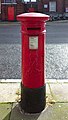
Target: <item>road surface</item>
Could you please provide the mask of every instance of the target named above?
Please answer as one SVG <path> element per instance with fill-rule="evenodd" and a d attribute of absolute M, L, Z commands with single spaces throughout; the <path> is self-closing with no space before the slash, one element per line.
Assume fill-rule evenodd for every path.
<path fill-rule="evenodd" d="M 56 22 L 48 22 L 47 25 L 47 32 L 46 39 L 47 37 L 46 44 L 46 62 L 45 60 L 46 68 L 46 78 L 57 79 L 67 79 L 68 77 L 68 21 L 62 22 L 63 21 L 59 22 L 55 21 Z M 9 79 L 7 78 L 12 79 L 12 78 L 17 79 L 21 78 L 21 39 L 20 28 L 20 24 L 18 23 L 0 23 L 0 79 L 2 78 Z"/>

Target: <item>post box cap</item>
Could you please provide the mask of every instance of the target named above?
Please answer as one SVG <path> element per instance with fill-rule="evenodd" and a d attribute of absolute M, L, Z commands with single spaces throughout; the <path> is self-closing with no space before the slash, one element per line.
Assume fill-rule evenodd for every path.
<path fill-rule="evenodd" d="M 30 13 L 26 13 L 18 15 L 17 16 L 17 20 L 22 22 L 23 21 L 44 21 L 44 22 L 49 20 L 49 16 L 45 14 L 32 12 Z"/>

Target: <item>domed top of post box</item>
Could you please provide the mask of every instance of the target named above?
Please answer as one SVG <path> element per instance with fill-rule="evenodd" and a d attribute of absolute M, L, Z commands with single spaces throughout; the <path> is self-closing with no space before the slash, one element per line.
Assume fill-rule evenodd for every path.
<path fill-rule="evenodd" d="M 41 13 L 30 12 L 32 13 L 26 13 L 18 15 L 17 16 L 17 20 L 22 22 L 25 21 L 29 21 L 27 22 L 32 21 L 39 21 L 37 22 L 42 21 L 44 22 L 49 20 L 49 16 Z"/>

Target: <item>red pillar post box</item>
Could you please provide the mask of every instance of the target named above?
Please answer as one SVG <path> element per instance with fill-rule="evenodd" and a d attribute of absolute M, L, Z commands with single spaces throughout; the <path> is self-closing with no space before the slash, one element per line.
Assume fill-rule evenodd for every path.
<path fill-rule="evenodd" d="M 22 41 L 22 76 L 21 93 L 21 106 L 24 111 L 28 113 L 37 113 L 42 111 L 45 107 L 46 102 L 45 93 L 46 89 L 45 91 L 45 85 L 46 87 L 44 80 L 44 50 L 45 42 L 46 36 L 45 38 L 46 32 L 46 24 L 45 24 L 48 19 L 49 21 L 49 16 L 44 14 L 38 13 L 25 13 L 17 16 L 17 20 L 21 21 L 21 25 Z"/>

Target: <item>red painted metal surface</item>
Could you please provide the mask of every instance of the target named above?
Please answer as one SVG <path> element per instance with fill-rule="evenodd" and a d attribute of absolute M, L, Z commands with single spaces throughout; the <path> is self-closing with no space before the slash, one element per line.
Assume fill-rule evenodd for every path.
<path fill-rule="evenodd" d="M 36 10 L 33 8 L 29 8 L 28 12 L 34 12 Z"/>
<path fill-rule="evenodd" d="M 14 19 L 14 7 L 10 7 L 12 6 L 8 7 L 8 19 L 9 21 L 13 21 Z"/>
<path fill-rule="evenodd" d="M 46 31 L 45 23 L 49 18 L 49 16 L 43 14 L 37 13 L 24 13 L 26 14 L 18 15 L 17 20 L 21 21 L 22 22 L 21 26 L 22 36 L 22 83 L 25 87 L 30 88 L 38 88 L 44 86 L 44 45 L 46 44 L 44 44 L 46 37 L 45 39 Z"/>

